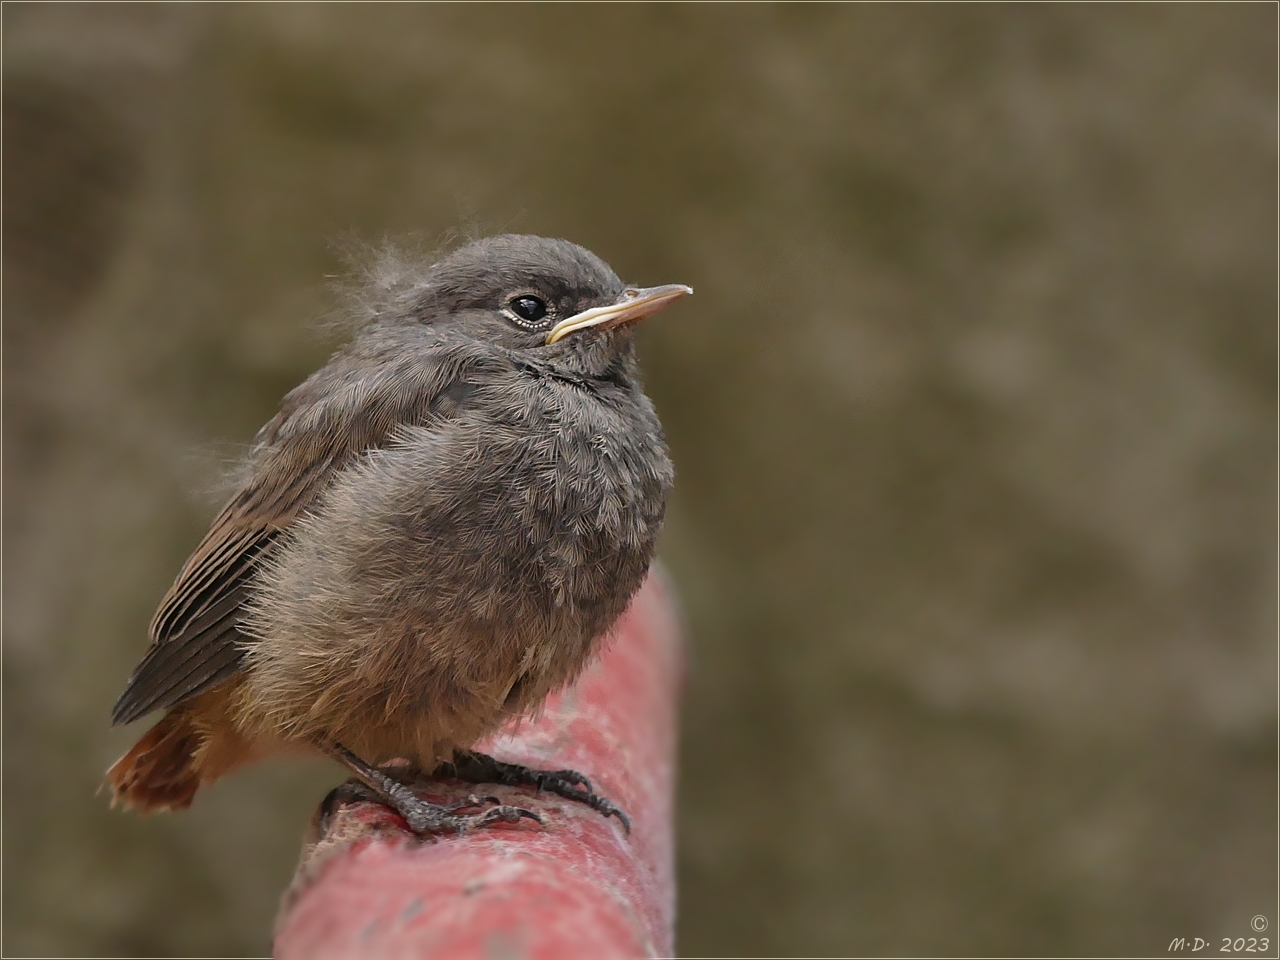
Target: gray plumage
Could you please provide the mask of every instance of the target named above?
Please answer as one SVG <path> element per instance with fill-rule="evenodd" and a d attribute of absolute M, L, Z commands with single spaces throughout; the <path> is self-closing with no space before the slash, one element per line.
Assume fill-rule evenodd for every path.
<path fill-rule="evenodd" d="M 674 475 L 659 420 L 642 387 L 629 322 L 585 327 L 548 344 L 548 332 L 558 321 L 635 296 L 597 256 L 567 241 L 509 235 L 474 242 L 444 258 L 382 308 L 328 364 L 287 395 L 278 414 L 257 434 L 244 481 L 175 581 L 152 622 L 153 644 L 115 707 L 114 721 L 127 722 L 155 709 L 209 701 L 209 691 L 226 689 L 215 710 L 245 742 L 338 742 L 371 764 L 401 756 L 426 764 L 495 730 L 505 719 L 528 711 L 582 668 L 642 582 L 652 557 Z M 524 296 L 545 304 L 545 317 L 527 321 L 510 307 Z"/>

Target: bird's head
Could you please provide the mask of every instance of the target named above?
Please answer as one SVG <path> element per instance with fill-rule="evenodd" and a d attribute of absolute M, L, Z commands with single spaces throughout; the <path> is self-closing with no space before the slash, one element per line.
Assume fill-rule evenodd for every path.
<path fill-rule="evenodd" d="M 676 284 L 645 288 L 625 285 L 605 262 L 589 251 L 568 241 L 527 235 L 501 235 L 475 241 L 456 250 L 430 268 L 416 292 L 413 314 L 420 322 L 447 328 L 586 373 L 595 373 L 632 348 L 632 324 L 650 315 L 693 292 L 688 286 Z"/>

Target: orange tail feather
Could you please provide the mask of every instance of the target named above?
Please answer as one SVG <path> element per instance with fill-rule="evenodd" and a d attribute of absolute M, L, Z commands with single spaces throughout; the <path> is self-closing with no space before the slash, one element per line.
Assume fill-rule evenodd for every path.
<path fill-rule="evenodd" d="M 190 805 L 201 783 L 197 754 L 204 739 L 184 710 L 173 710 L 153 727 L 123 756 L 110 767 L 106 774 L 106 781 L 112 789 L 113 803 L 144 811 L 184 809 Z"/>

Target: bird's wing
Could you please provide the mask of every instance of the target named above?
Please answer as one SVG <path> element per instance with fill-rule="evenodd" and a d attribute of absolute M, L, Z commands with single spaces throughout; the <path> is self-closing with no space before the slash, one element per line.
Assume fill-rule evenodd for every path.
<path fill-rule="evenodd" d="M 244 636 L 240 629 L 258 565 L 284 530 L 318 498 L 337 472 L 362 453 L 386 443 L 398 426 L 423 421 L 440 389 L 463 374 L 454 364 L 424 363 L 421 357 L 386 363 L 373 370 L 346 369 L 337 359 L 287 396 L 278 415 L 259 432 L 252 478 L 225 506 L 164 597 L 149 628 L 153 644 L 135 670 L 112 712 L 113 724 L 128 723 L 156 709 L 178 704 L 230 678 L 241 666 Z"/>

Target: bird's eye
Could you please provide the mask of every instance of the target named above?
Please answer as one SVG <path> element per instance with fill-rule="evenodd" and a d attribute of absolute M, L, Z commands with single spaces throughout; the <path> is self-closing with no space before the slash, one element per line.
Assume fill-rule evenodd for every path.
<path fill-rule="evenodd" d="M 536 324 L 545 318 L 547 314 L 547 306 L 544 301 L 536 297 L 528 295 L 523 295 L 515 298 L 510 302 L 509 307 L 513 314 L 521 321 L 528 324 Z"/>

